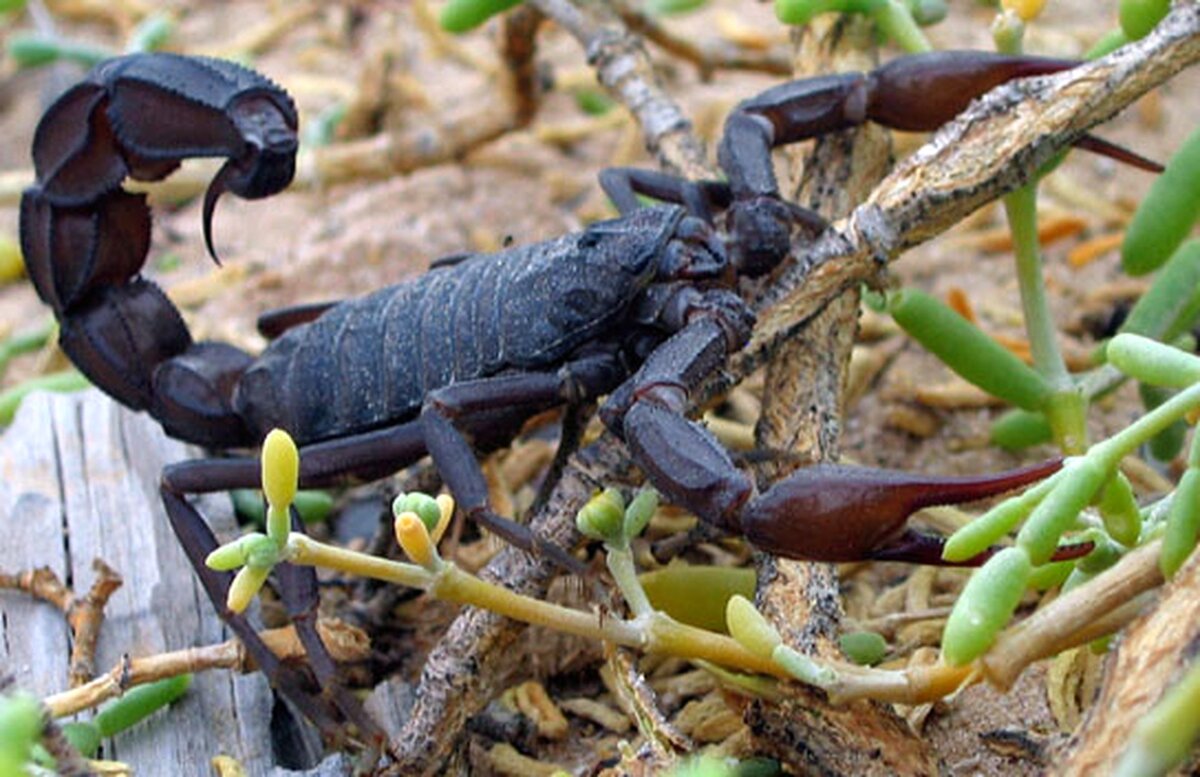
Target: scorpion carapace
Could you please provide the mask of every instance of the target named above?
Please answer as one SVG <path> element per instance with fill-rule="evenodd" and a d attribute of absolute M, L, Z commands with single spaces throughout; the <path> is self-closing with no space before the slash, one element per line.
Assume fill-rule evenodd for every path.
<path fill-rule="evenodd" d="M 767 273 L 788 256 L 792 231 L 820 232 L 822 219 L 779 198 L 768 159 L 772 146 L 828 130 L 828 112 L 844 114 L 835 124 L 892 117 L 895 105 L 918 106 L 933 84 L 949 83 L 961 104 L 1021 70 L 985 55 L 903 59 L 867 76 L 796 82 L 744 103 L 729 120 L 720 158 L 730 183 L 691 182 L 649 171 L 611 170 L 601 178 L 622 215 L 571 235 L 491 254 L 451 256 L 417 279 L 353 300 L 291 310 L 263 322 L 278 337 L 259 358 L 222 343 L 195 343 L 168 297 L 140 273 L 149 249 L 150 220 L 145 197 L 122 190 L 123 179 L 159 180 L 190 156 L 227 157 L 204 199 L 205 236 L 211 250 L 209 220 L 221 191 L 261 198 L 286 187 L 293 174 L 296 145 L 296 112 L 286 92 L 250 70 L 216 60 L 141 53 L 105 62 L 51 106 L 34 136 L 35 182 L 22 199 L 21 239 L 31 279 L 62 324 L 61 344 L 72 361 L 102 389 L 132 408 L 148 410 L 172 436 L 218 448 L 253 445 L 271 425 L 285 427 L 302 443 L 301 486 L 389 474 L 429 454 L 463 511 L 518 546 L 578 569 L 577 559 L 491 511 L 477 452 L 508 443 L 527 418 L 548 408 L 607 397 L 600 415 L 658 489 L 708 522 L 743 534 L 777 555 L 826 560 L 885 557 L 927 563 L 938 562 L 938 543 L 904 530 L 908 515 L 920 506 L 980 498 L 1036 480 L 1059 463 L 963 481 L 830 465 L 801 470 L 760 495 L 706 428 L 685 417 L 689 394 L 749 339 L 755 316 L 731 287 L 736 275 Z M 311 657 L 321 692 L 271 654 L 247 622 L 223 609 L 232 573 L 211 571 L 202 563 L 217 541 L 186 495 L 257 485 L 259 461 L 243 457 L 182 462 L 163 472 L 162 495 L 170 520 L 207 591 L 259 664 L 315 721 L 327 725 L 344 713 L 368 736 L 378 731 L 333 678 L 336 671 L 315 630 L 316 579 L 310 569 L 280 566 L 283 598 Z M 929 117 L 903 116 L 921 126 L 944 120 L 949 109 L 938 105 Z M 638 207 L 638 191 L 679 204 Z M 884 92 L 890 109 L 877 108 Z"/>

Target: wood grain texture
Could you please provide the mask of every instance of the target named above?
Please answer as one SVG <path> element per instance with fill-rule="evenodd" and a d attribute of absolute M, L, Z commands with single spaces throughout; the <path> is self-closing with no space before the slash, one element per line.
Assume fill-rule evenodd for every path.
<path fill-rule="evenodd" d="M 1100 694 L 1069 744 L 1057 773 L 1065 777 L 1103 773 L 1118 761 L 1129 745 L 1134 728 L 1200 656 L 1200 554 L 1194 553 L 1161 592 L 1157 605 L 1122 633 L 1115 656 L 1109 662 Z"/>
<path fill-rule="evenodd" d="M 9 573 L 47 565 L 77 592 L 86 592 L 95 578 L 92 560 L 101 557 L 123 577 L 125 583 L 108 602 L 97 648 L 96 668 L 106 672 L 126 655 L 139 656 L 223 641 L 229 637 L 198 583 L 169 526 L 158 495 L 159 474 L 164 464 L 189 457 L 189 448 L 169 438 L 146 416 L 129 412 L 95 391 L 69 395 L 34 394 L 27 398 L 11 427 L 0 438 L 0 567 Z M 231 755 L 253 776 L 274 773 L 268 726 L 274 701 L 263 676 L 214 671 L 197 675 L 189 694 L 169 711 L 106 743 L 103 757 L 130 763 L 140 776 L 204 772 L 215 754 Z M 70 631 L 57 609 L 17 592 L 3 590 L 0 594 L 0 663 L 14 675 L 18 686 L 41 696 L 66 689 Z M 225 537 L 235 529 L 227 498 L 202 498 L 200 507 Z"/>

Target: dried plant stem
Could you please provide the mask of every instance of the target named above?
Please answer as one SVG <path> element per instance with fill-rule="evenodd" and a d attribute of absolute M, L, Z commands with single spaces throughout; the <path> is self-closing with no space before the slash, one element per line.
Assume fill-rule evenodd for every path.
<path fill-rule="evenodd" d="M 1035 661 L 1112 632 L 1136 616 L 1140 602 L 1135 603 L 1138 596 L 1160 585 L 1163 580 L 1158 564 L 1162 542 L 1158 539 L 1131 552 L 1109 570 L 1036 611 L 1028 618 L 1003 632 L 989 652 L 981 660 L 981 668 L 988 680 L 1002 688 L 1009 688 L 1025 668 Z"/>
<path fill-rule="evenodd" d="M 741 47 L 719 39 L 699 42 L 675 35 L 660 24 L 656 19 L 626 0 L 614 0 L 613 6 L 629 30 L 634 33 L 642 36 L 675 57 L 690 62 L 696 66 L 702 79 L 707 80 L 715 70 L 748 70 L 783 76 L 791 75 L 792 71 L 787 57 L 783 52 L 775 50 L 760 51 Z"/>
<path fill-rule="evenodd" d="M 531 4 L 577 39 L 597 73 L 597 78 L 613 97 L 630 111 L 641 128 L 645 146 L 654 154 L 662 167 L 693 179 L 714 177 L 714 170 L 707 164 L 702 145 L 694 134 L 691 123 L 673 99 L 662 89 L 648 55 L 639 40 L 628 31 L 618 17 L 600 3 L 587 4 L 586 11 L 568 0 L 529 0 Z"/>
<path fill-rule="evenodd" d="M 85 684 L 46 698 L 44 703 L 53 717 L 61 717 L 94 707 L 109 699 L 120 696 L 131 687 L 187 673 L 215 669 L 229 669 L 240 672 L 252 671 L 256 668 L 239 640 L 232 639 L 220 644 L 176 651 L 139 658 L 126 657 L 105 674 Z M 361 660 L 369 654 L 369 648 L 365 635 L 357 629 L 340 622 L 322 620 L 317 624 L 320 635 L 336 661 L 344 662 Z M 307 654 L 293 627 L 263 631 L 260 635 L 271 650 L 283 660 L 304 659 Z"/>
<path fill-rule="evenodd" d="M 1158 596 L 1156 604 L 1125 631 L 1109 666 L 1100 695 L 1089 710 L 1065 758 L 1058 760 L 1060 775 L 1087 775 L 1109 770 L 1131 746 L 1131 739 L 1137 747 L 1158 750 L 1161 758 L 1168 749 L 1180 751 L 1179 741 L 1188 742 L 1195 729 L 1192 723 L 1168 727 L 1145 739 L 1136 732 L 1142 722 L 1159 716 L 1153 710 L 1167 700 L 1196 662 L 1196 646 L 1200 637 L 1200 597 L 1195 596 L 1200 584 L 1200 554 L 1193 552 L 1188 562 L 1180 568 Z M 1174 747 L 1155 746 L 1155 738 L 1165 735 Z M 1181 710 L 1190 721 L 1194 721 L 1196 712 L 1193 705 L 1190 710 Z M 1151 559 L 1150 566 L 1157 572 L 1157 559 Z"/>
<path fill-rule="evenodd" d="M 103 610 L 109 598 L 123 583 L 121 576 L 98 558 L 92 564 L 97 577 L 88 593 L 80 599 L 62 583 L 51 569 L 44 567 L 11 575 L 0 572 L 0 587 L 20 590 L 57 607 L 64 615 L 72 631 L 72 647 L 68 672 L 68 684 L 73 688 L 88 682 L 95 672 L 95 650 L 103 617 Z"/>

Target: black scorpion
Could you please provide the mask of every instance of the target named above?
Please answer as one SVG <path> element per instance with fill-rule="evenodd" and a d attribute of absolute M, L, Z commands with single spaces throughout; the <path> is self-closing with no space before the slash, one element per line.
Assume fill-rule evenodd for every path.
<path fill-rule="evenodd" d="M 525 528 L 492 514 L 476 453 L 506 444 L 535 412 L 609 395 L 601 416 L 660 491 L 714 525 L 743 534 L 765 550 L 795 557 L 834 560 L 886 557 L 936 563 L 938 544 L 904 529 L 907 514 L 922 504 L 978 498 L 1037 479 L 1055 465 L 931 485 L 898 472 L 864 478 L 859 470 L 827 466 L 803 469 L 760 495 L 707 430 L 684 416 L 689 392 L 747 342 L 755 317 L 731 288 L 737 274 L 762 275 L 787 257 L 793 233 L 821 230 L 822 220 L 781 200 L 770 165 L 770 148 L 872 119 L 908 129 L 935 129 L 992 86 L 1010 78 L 1065 69 L 1074 62 L 950 52 L 902 58 L 872 73 L 831 76 L 786 84 L 742 104 L 729 119 L 719 158 L 729 182 L 692 183 L 649 171 L 610 170 L 601 177 L 622 216 L 543 243 L 445 260 L 423 276 L 355 300 L 287 312 L 266 322 L 281 333 L 258 358 L 223 343 L 194 342 L 172 302 L 140 272 L 150 247 L 150 214 L 144 195 L 124 191 L 122 181 L 163 179 L 188 157 L 226 157 L 204 198 L 204 234 L 211 254 L 212 210 L 224 190 L 249 199 L 273 195 L 291 182 L 297 146 L 297 111 L 285 92 L 253 71 L 219 60 L 164 54 L 136 54 L 104 62 L 48 108 L 32 144 L 37 180 L 21 200 L 21 241 L 33 286 L 61 322 L 61 348 L 94 383 L 125 405 L 151 413 L 172 436 L 211 447 L 253 447 L 271 427 L 284 427 L 302 444 L 302 486 L 389 474 L 429 454 L 464 512 L 523 548 L 544 551 L 567 567 L 576 562 L 562 550 L 538 543 Z M 224 611 L 230 574 L 211 571 L 202 562 L 217 542 L 185 494 L 257 485 L 259 463 L 249 457 L 180 463 L 163 473 L 162 494 L 173 527 L 215 604 L 266 673 L 320 725 L 332 724 L 338 715 L 298 670 L 280 664 L 244 619 Z M 312 571 L 283 565 L 281 589 L 326 694 L 368 734 L 377 730 L 340 686 L 313 624 L 317 589 Z M 878 489 L 882 513 L 861 514 L 862 499 L 835 500 L 869 488 Z M 678 204 L 638 207 L 637 192 Z M 713 226 L 717 215 L 726 217 L 728 241 Z"/>

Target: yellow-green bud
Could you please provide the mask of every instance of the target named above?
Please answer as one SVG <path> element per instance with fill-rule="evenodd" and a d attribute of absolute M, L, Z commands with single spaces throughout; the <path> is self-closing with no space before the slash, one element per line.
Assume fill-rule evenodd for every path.
<path fill-rule="evenodd" d="M 625 507 L 624 500 L 619 491 L 613 488 L 609 488 L 591 498 L 577 514 L 576 525 L 581 533 L 589 537 L 606 541 L 618 541 L 622 539 Z"/>
<path fill-rule="evenodd" d="M 731 636 L 740 644 L 752 653 L 763 658 L 771 659 L 777 646 L 781 645 L 781 638 L 778 632 L 753 605 L 749 600 L 740 595 L 730 597 L 726 611 L 726 623 Z"/>
<path fill-rule="evenodd" d="M 211 552 L 206 558 L 205 563 L 209 568 L 219 571 L 230 571 L 243 566 L 247 563 L 250 547 L 262 540 L 268 539 L 264 534 L 252 533 L 220 546 Z"/>
<path fill-rule="evenodd" d="M 299 454 L 294 442 L 288 433 L 280 429 L 273 429 L 264 440 L 261 454 L 263 490 L 269 504 L 277 509 L 285 510 L 294 498 L 297 490 L 299 467 Z"/>
<path fill-rule="evenodd" d="M 227 596 L 227 606 L 233 613 L 240 613 L 245 610 L 264 584 L 270 572 L 270 568 L 258 568 L 247 566 L 240 569 L 231 584 Z"/>
<path fill-rule="evenodd" d="M 398 517 L 405 512 L 412 512 L 419 518 L 429 532 L 433 532 L 437 526 L 441 517 L 441 509 L 436 500 L 427 494 L 420 492 L 401 493 L 394 499 L 392 507 L 394 516 Z"/>

